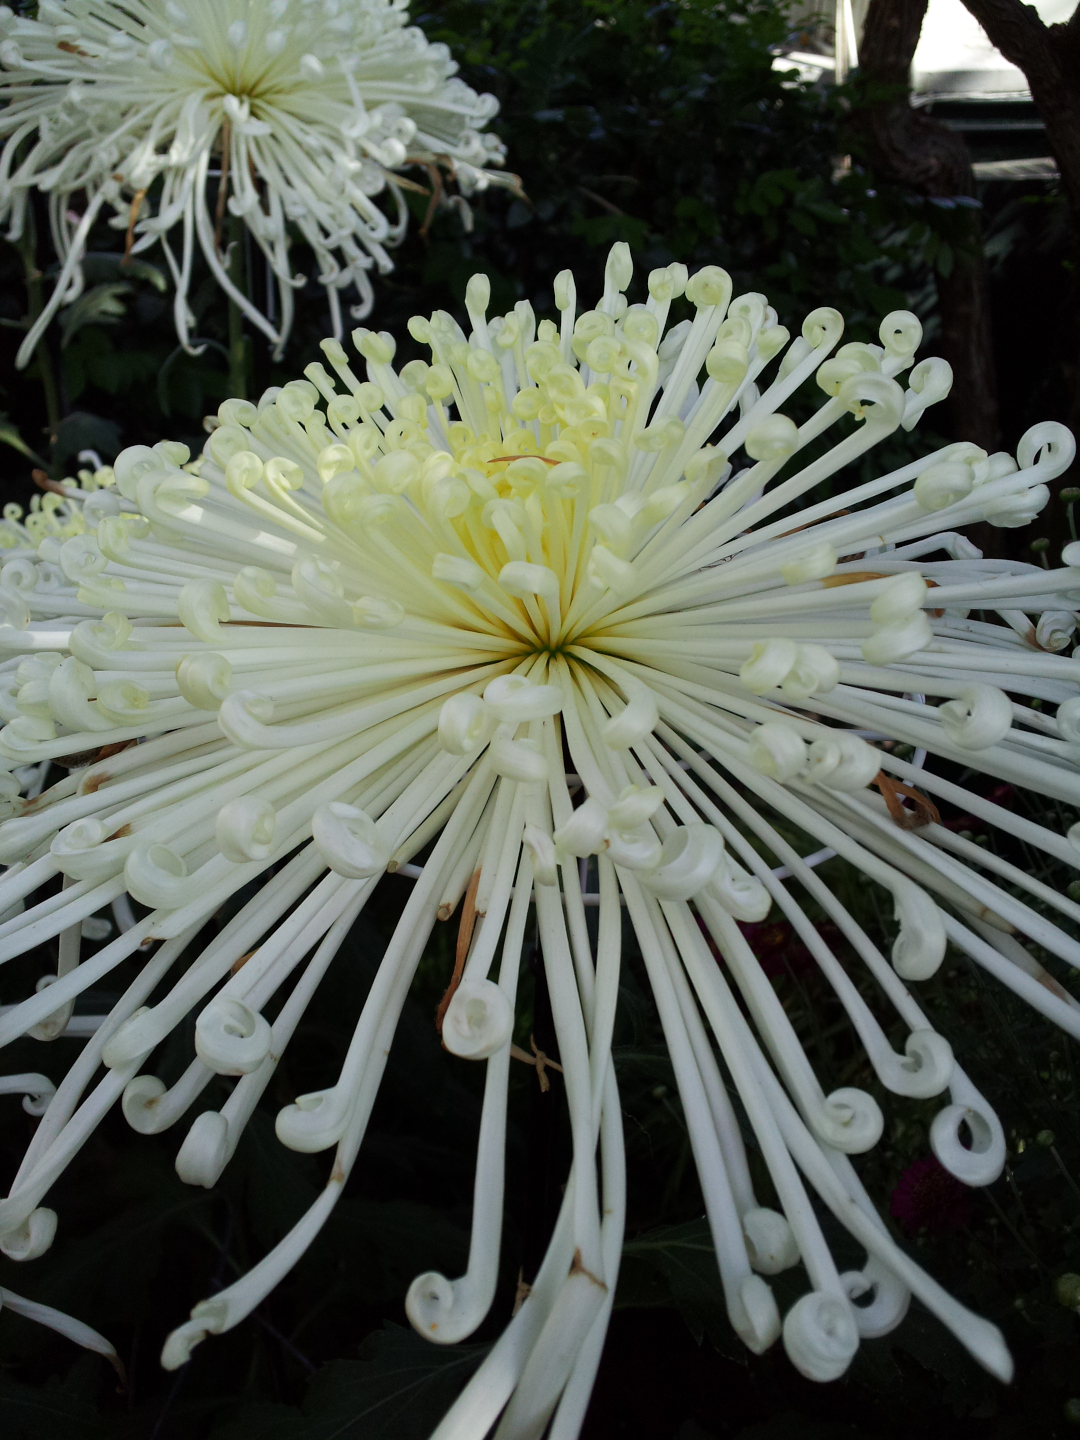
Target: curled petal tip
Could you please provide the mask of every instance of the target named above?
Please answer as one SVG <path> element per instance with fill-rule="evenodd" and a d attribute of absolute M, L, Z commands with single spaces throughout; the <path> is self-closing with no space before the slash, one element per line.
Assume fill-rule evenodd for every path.
<path fill-rule="evenodd" d="M 443 1043 L 450 1052 L 463 1058 L 478 1059 L 487 1058 L 509 1042 L 513 1028 L 514 1016 L 512 1006 L 499 986 L 488 980 L 478 980 L 465 977 L 456 989 L 445 1014 L 442 1027 Z"/>
<path fill-rule="evenodd" d="M 836 1295 L 817 1291 L 802 1296 L 788 1312 L 783 1322 L 783 1341 L 789 1358 L 796 1369 L 808 1379 L 820 1382 L 835 1380 L 846 1372 L 858 1349 L 859 1337 L 850 1304 Z"/>
<path fill-rule="evenodd" d="M 727 1307 L 733 1327 L 753 1354 L 763 1354 L 780 1337 L 782 1328 L 779 1310 L 769 1285 L 759 1274 L 746 1276 L 739 1285 L 737 1305 Z"/>

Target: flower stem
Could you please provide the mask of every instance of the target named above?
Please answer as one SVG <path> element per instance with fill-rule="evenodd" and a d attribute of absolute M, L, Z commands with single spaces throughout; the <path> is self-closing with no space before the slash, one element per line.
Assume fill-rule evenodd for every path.
<path fill-rule="evenodd" d="M 23 262 L 26 279 L 28 302 L 27 329 L 32 328 L 44 308 L 43 272 L 38 268 L 36 257 L 36 230 L 32 210 L 28 209 L 26 226 L 18 247 Z M 46 409 L 49 451 L 51 457 L 61 419 L 58 388 L 48 345 L 47 335 L 43 335 L 33 354 L 40 373 Z"/>
<path fill-rule="evenodd" d="M 229 393 L 232 398 L 247 399 L 251 369 L 251 347 L 249 338 L 244 331 L 242 311 L 236 302 L 230 298 L 228 309 Z M 247 294 L 247 279 L 245 259 L 243 222 L 239 217 L 229 216 L 229 277 L 239 290 Z"/>

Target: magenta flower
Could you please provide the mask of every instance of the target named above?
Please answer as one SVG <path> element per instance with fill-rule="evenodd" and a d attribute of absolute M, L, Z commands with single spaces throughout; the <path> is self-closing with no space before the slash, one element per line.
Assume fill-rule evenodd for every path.
<path fill-rule="evenodd" d="M 967 1222 L 970 1212 L 970 1191 L 947 1171 L 934 1156 L 930 1156 L 916 1161 L 905 1169 L 890 1197 L 890 1213 L 907 1233 L 923 1229 L 933 1234 L 956 1231 Z"/>

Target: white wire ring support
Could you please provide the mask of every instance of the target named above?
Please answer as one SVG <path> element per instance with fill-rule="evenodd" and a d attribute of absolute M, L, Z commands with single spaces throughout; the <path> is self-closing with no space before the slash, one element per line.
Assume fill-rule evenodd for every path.
<path fill-rule="evenodd" d="M 911 762 L 914 768 L 922 769 L 927 757 L 927 752 L 925 748 L 917 748 L 914 752 Z M 925 695 L 919 694 L 904 695 L 906 699 L 911 699 L 916 702 L 925 705 L 926 701 Z"/>

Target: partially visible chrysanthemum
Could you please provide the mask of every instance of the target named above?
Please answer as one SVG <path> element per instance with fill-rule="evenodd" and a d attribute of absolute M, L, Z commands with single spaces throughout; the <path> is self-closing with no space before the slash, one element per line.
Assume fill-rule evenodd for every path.
<path fill-rule="evenodd" d="M 175 324 L 182 344 L 192 340 L 188 293 L 196 244 L 219 285 L 280 351 L 291 328 L 294 288 L 305 283 L 290 262 L 290 228 L 312 247 L 330 304 L 335 334 L 341 334 L 341 293 L 356 289 L 355 318 L 364 318 L 373 304 L 370 268 L 392 269 L 388 248 L 401 241 L 408 219 L 397 169 L 419 165 L 451 172 L 464 196 L 493 182 L 517 184 L 500 166 L 504 150 L 496 135 L 480 131 L 498 110 L 493 96 L 477 94 L 460 79 L 448 50 L 407 25 L 407 0 L 41 0 L 36 19 L 18 18 L 0 6 L 0 64 L 9 74 L 1 89 L 0 136 L 7 137 L 0 163 L 0 218 L 9 220 L 9 239 L 21 235 L 29 192 L 36 188 L 49 195 L 52 236 L 63 265 L 50 301 L 22 344 L 17 364 L 26 365 L 57 307 L 73 302 L 82 287 L 81 259 L 93 224 L 104 210 L 136 255 L 160 240 L 175 284 Z M 222 230 L 227 211 L 243 220 L 275 280 L 264 311 L 229 277 Z M 375 201 L 389 191 L 390 215 Z"/>
<path fill-rule="evenodd" d="M 941 1166 L 966 1185 L 990 1184 L 1005 1161 L 1003 1128 L 914 997 L 951 945 L 1076 1038 L 1080 1006 L 1019 938 L 1065 972 L 1080 962 L 1080 904 L 939 820 L 939 805 L 1069 867 L 1080 863 L 1080 824 L 1063 834 L 985 796 L 995 780 L 1080 807 L 1080 662 L 1067 654 L 1080 586 L 1080 545 L 1056 569 L 984 559 L 958 527 L 1025 524 L 1075 453 L 1071 435 L 1056 423 L 1028 430 L 1014 457 L 956 443 L 874 478 L 830 480 L 949 391 L 951 372 L 941 359 L 914 360 L 922 329 L 907 311 L 886 316 L 876 344 L 841 342 L 843 318 L 821 307 L 792 339 L 761 294 L 732 295 L 724 271 L 654 270 L 645 303 L 627 304 L 631 255 L 617 245 L 596 307 L 580 313 L 570 272 L 556 279 L 557 325 L 525 304 L 491 320 L 482 276 L 467 287 L 468 335 L 444 312 L 409 324 L 432 357 L 396 367 L 389 335 L 355 331 L 366 379 L 334 339 L 300 379 L 251 403 L 228 400 L 199 460 L 174 442 L 126 450 L 84 536 L 42 540 L 36 565 L 14 560 L 0 571 L 9 627 L 0 631 L 0 752 L 16 767 L 65 758 L 71 770 L 28 806 L 10 777 L 0 838 L 0 962 L 59 936 L 58 971 L 0 1014 L 0 1041 L 62 1033 L 77 997 L 158 941 L 55 1092 L 0 1213 L 0 1249 L 29 1259 L 50 1245 L 58 1217 L 42 1203 L 54 1180 L 116 1101 L 135 1130 L 158 1133 L 185 1117 L 216 1074 L 236 1077 L 228 1101 L 190 1121 L 175 1162 L 186 1183 L 215 1185 L 343 937 L 387 871 L 416 879 L 336 1073 L 277 1114 L 281 1144 L 335 1154 L 324 1192 L 277 1247 L 172 1333 L 162 1358 L 176 1367 L 200 1340 L 240 1323 L 302 1255 L 334 1206 L 357 1159 L 403 1002 L 433 926 L 460 910 L 456 963 L 438 1019 L 450 1054 L 486 1064 L 469 1263 L 463 1276 L 419 1275 L 405 1303 L 419 1333 L 446 1344 L 473 1333 L 492 1305 L 499 1268 L 507 1082 L 523 941 L 535 933 L 545 966 L 574 1142 L 562 1211 L 530 1294 L 436 1433 L 441 1440 L 577 1435 L 602 1347 L 621 1257 L 625 1183 L 619 1102 L 611 1049 L 625 915 L 636 936 L 672 1057 L 732 1325 L 755 1353 L 780 1339 L 802 1373 L 826 1381 L 845 1371 L 861 1339 L 893 1329 L 914 1293 L 994 1375 L 1011 1373 L 1001 1333 L 948 1296 L 892 1240 L 851 1163 L 882 1136 L 883 1111 L 868 1091 L 819 1078 L 744 931 L 776 907 L 850 1017 L 878 1085 L 899 1097 L 943 1097 L 928 1137 Z M 813 866 L 838 854 L 896 914 L 889 961 Z M 80 924 L 128 892 L 145 911 L 89 958 L 80 951 Z M 862 1267 L 839 1273 L 807 1186 L 866 1249 Z M 151 1057 L 193 1015 L 189 1068 L 167 1086 Z M 756 1193 L 727 1086 L 737 1091 L 772 1189 Z M 800 1262 L 807 1289 L 782 1319 L 767 1276 Z M 783 413 L 795 394 L 825 399 L 800 426 Z M 238 891 L 250 895 L 220 931 L 203 928 Z M 667 324 L 679 296 L 694 317 Z"/>
<path fill-rule="evenodd" d="M 36 558 L 37 547 L 44 538 L 52 536 L 62 540 L 83 533 L 87 529 L 83 506 L 90 497 L 114 484 L 115 477 L 112 467 L 98 463 L 92 468 L 79 469 L 75 478 L 67 477 L 58 482 L 43 480 L 44 492 L 32 495 L 28 511 L 14 501 L 4 505 L 0 522 L 0 551 L 6 551 L 8 560 L 16 558 L 14 552 L 25 552 L 24 558 Z"/>
<path fill-rule="evenodd" d="M 889 1211 L 905 1231 L 912 1232 L 923 1229 L 933 1234 L 949 1233 L 963 1226 L 969 1218 L 971 1207 L 971 1191 L 962 1184 L 932 1155 L 914 1162 L 903 1171 L 890 1197 Z"/>

